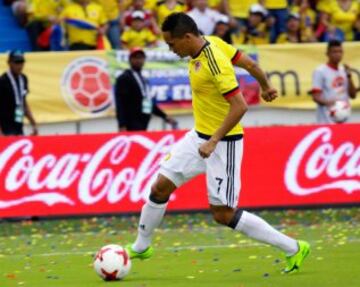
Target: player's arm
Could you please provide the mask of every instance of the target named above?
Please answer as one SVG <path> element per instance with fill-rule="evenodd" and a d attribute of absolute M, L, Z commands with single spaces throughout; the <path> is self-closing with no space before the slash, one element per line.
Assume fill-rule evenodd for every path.
<path fill-rule="evenodd" d="M 24 101 L 24 113 L 25 117 L 29 120 L 30 124 L 32 127 L 32 135 L 38 135 L 38 130 L 37 125 L 31 110 L 26 98 L 25 96 Z"/>
<path fill-rule="evenodd" d="M 322 91 L 323 90 L 314 88 L 308 93 L 310 93 L 314 102 L 322 106 L 330 106 L 334 104 L 334 101 L 330 100 L 327 100 L 322 97 Z"/>
<path fill-rule="evenodd" d="M 236 55 L 234 57 L 232 61 L 233 65 L 237 66 L 246 70 L 258 81 L 262 90 L 262 98 L 266 101 L 270 102 L 274 100 L 277 96 L 277 90 L 273 88 L 269 80 L 264 71 L 260 68 L 258 64 L 244 53 L 239 54 L 239 50 Z"/>
<path fill-rule="evenodd" d="M 335 101 L 333 100 L 329 100 L 325 99 L 322 95 L 323 91 L 322 88 L 324 80 L 323 73 L 319 70 L 315 70 L 312 77 L 312 88 L 309 92 L 313 99 L 313 101 L 319 105 L 324 106 L 329 106 L 333 105 Z"/>
<path fill-rule="evenodd" d="M 199 151 L 200 155 L 205 158 L 208 158 L 215 149 L 218 142 L 228 134 L 241 119 L 244 115 L 248 109 L 247 104 L 239 88 L 237 92 L 226 99 L 230 103 L 230 108 L 228 113 L 219 129 L 212 136 L 208 141 L 204 143 L 200 146 Z"/>
<path fill-rule="evenodd" d="M 358 90 L 355 86 L 352 78 L 351 71 L 349 66 L 345 64 L 346 65 L 344 65 L 348 81 L 348 93 L 350 98 L 355 99 Z"/>

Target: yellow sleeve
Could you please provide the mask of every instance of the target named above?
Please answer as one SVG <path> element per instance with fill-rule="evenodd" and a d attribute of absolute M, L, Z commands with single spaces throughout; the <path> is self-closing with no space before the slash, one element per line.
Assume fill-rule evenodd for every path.
<path fill-rule="evenodd" d="M 204 38 L 207 39 L 210 43 L 214 43 L 225 55 L 233 64 L 241 57 L 241 52 L 233 46 L 227 43 L 220 38 L 216 36 L 208 36 Z"/>
<path fill-rule="evenodd" d="M 207 46 L 204 50 L 207 59 L 208 67 L 212 77 L 213 81 L 217 88 L 220 93 L 226 98 L 233 96 L 239 92 L 239 85 L 237 81 L 235 71 L 233 66 L 230 61 L 228 61 L 227 57 L 219 50 Z"/>

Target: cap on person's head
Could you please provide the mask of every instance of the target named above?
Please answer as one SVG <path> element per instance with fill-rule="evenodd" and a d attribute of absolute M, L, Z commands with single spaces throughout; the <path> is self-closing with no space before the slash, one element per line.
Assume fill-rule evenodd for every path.
<path fill-rule="evenodd" d="M 25 61 L 25 59 L 23 51 L 19 50 L 12 50 L 9 54 L 9 58 L 8 56 L 9 62 L 18 63 L 24 63 Z"/>
<path fill-rule="evenodd" d="M 221 16 L 217 19 L 216 24 L 224 24 L 228 25 L 229 23 L 229 18 L 227 16 L 223 15 Z"/>
<path fill-rule="evenodd" d="M 143 20 L 145 19 L 145 15 L 144 12 L 140 11 L 141 10 L 138 10 L 134 11 L 131 15 L 131 19 L 133 20 L 138 19 Z"/>
<path fill-rule="evenodd" d="M 252 14 L 259 14 L 263 16 L 264 17 L 266 17 L 268 13 L 268 12 L 262 5 L 258 4 L 254 4 L 250 6 L 249 12 Z"/>
<path fill-rule="evenodd" d="M 300 20 L 300 15 L 298 13 L 294 12 L 290 13 L 287 19 L 288 20 L 294 19 L 299 20 Z"/>
<path fill-rule="evenodd" d="M 135 48 L 131 48 L 130 51 L 129 56 L 130 58 L 138 54 L 142 54 L 145 58 L 146 55 L 144 51 L 141 47 L 133 47 Z"/>

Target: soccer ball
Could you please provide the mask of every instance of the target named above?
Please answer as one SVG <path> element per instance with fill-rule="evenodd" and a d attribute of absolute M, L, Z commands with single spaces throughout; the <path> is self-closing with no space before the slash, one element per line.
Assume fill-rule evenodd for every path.
<path fill-rule="evenodd" d="M 351 114 L 351 107 L 349 103 L 349 102 L 341 100 L 337 101 L 336 101 L 334 105 L 332 105 L 329 109 L 329 114 L 332 120 L 337 123 L 342 123 L 346 121 L 347 121 Z"/>
<path fill-rule="evenodd" d="M 106 281 L 111 281 L 123 279 L 129 272 L 131 268 L 131 261 L 129 256 L 126 250 L 121 246 L 113 244 L 104 246 L 100 249 L 96 255 L 94 262 L 94 268 L 96 272 L 100 277 Z"/>

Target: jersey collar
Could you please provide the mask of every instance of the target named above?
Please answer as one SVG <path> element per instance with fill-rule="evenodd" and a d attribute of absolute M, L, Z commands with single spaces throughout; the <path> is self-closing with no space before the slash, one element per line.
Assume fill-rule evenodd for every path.
<path fill-rule="evenodd" d="M 207 46 L 210 45 L 210 41 L 209 43 L 205 38 L 203 38 L 205 41 L 205 43 L 201 48 L 196 55 L 193 56 L 192 59 L 196 59 Z"/>
<path fill-rule="evenodd" d="M 338 66 L 336 66 L 328 62 L 327 65 L 328 67 L 332 69 L 337 71 L 338 70 Z"/>

